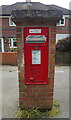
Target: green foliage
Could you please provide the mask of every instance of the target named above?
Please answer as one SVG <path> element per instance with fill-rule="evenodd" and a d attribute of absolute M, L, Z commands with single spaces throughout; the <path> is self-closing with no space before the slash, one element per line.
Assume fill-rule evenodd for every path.
<path fill-rule="evenodd" d="M 60 106 L 60 104 L 58 100 L 54 99 L 53 102 L 53 106 L 58 107 Z"/>
<path fill-rule="evenodd" d="M 36 107 L 36 109 L 34 108 L 30 109 L 26 109 L 18 111 L 17 112 L 16 117 L 19 118 L 35 118 L 48 117 L 56 117 L 60 112 L 59 107 L 60 105 L 58 100 L 53 100 L 53 105 L 52 110 L 48 111 L 48 110 L 45 112 L 40 112 L 40 109 L 39 111 Z"/>
<path fill-rule="evenodd" d="M 16 115 L 18 118 L 39 118 L 43 115 L 42 114 L 38 109 L 31 108 L 33 109 L 22 110 L 18 111 Z"/>
<path fill-rule="evenodd" d="M 56 51 L 61 52 L 71 52 L 71 36 L 70 36 L 66 38 L 58 41 L 58 43 L 56 45 Z"/>
<path fill-rule="evenodd" d="M 13 52 L 17 52 L 17 48 L 10 48 L 10 51 Z"/>
<path fill-rule="evenodd" d="M 71 65 L 71 53 L 65 52 L 56 52 L 55 59 L 56 65 L 65 65 L 63 66 L 69 65 L 67 66 Z"/>
<path fill-rule="evenodd" d="M 60 112 L 60 111 L 57 107 L 53 106 L 52 110 L 51 110 L 47 112 L 47 116 L 52 117 L 56 117 Z"/>
<path fill-rule="evenodd" d="M 53 102 L 53 106 L 51 110 L 50 111 L 46 111 L 45 114 L 45 116 L 50 117 L 55 117 L 60 113 L 60 109 L 59 108 L 60 104 L 58 100 L 54 99 Z"/>

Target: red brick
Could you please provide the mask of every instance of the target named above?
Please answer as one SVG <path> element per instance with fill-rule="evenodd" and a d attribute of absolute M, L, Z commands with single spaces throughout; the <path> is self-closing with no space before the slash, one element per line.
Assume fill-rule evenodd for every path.
<path fill-rule="evenodd" d="M 56 25 L 55 27 L 51 27 L 51 32 L 55 32 L 56 30 Z"/>
<path fill-rule="evenodd" d="M 40 89 L 42 88 L 46 88 L 48 86 L 46 85 L 37 85 L 39 86 L 35 86 Z"/>
<path fill-rule="evenodd" d="M 53 96 L 53 92 L 49 92 L 51 93 L 48 93 L 48 96 Z"/>
<path fill-rule="evenodd" d="M 50 79 L 54 79 L 54 74 L 50 74 Z"/>
<path fill-rule="evenodd" d="M 33 89 L 34 94 L 35 93 L 39 92 L 40 89 L 39 88 L 37 89 Z"/>
<path fill-rule="evenodd" d="M 52 84 L 51 82 L 48 87 L 49 88 L 53 88 L 54 86 L 53 82 Z"/>
<path fill-rule="evenodd" d="M 27 93 L 28 92 L 32 92 L 32 89 L 23 88 L 22 90 L 20 87 L 20 92 L 24 92 Z"/>
<path fill-rule="evenodd" d="M 52 33 L 51 36 L 51 38 L 56 38 L 56 34 L 54 33 Z"/>
<path fill-rule="evenodd" d="M 47 88 L 49 89 L 41 89 L 40 92 L 52 92 L 54 90 L 50 88 L 51 89 Z"/>
<path fill-rule="evenodd" d="M 36 85 L 28 85 L 28 89 L 31 88 L 36 88 Z"/>
<path fill-rule="evenodd" d="M 28 94 L 27 92 L 27 97 L 34 97 L 35 95 L 35 93 L 33 93 L 29 92 Z"/>
<path fill-rule="evenodd" d="M 39 99 L 42 101 L 48 101 L 48 100 L 52 101 L 53 99 L 53 97 L 45 97 L 47 98 L 44 97 Z"/>
<path fill-rule="evenodd" d="M 19 96 L 19 100 L 22 101 L 27 101 L 29 99 L 26 97 L 22 97 L 20 98 Z"/>
<path fill-rule="evenodd" d="M 55 60 L 50 60 L 49 62 L 50 66 L 51 64 L 54 65 L 55 64 Z"/>
<path fill-rule="evenodd" d="M 51 55 L 55 55 L 55 50 L 53 49 L 51 49 L 50 52 Z"/>
<path fill-rule="evenodd" d="M 20 92 L 19 95 L 20 98 L 22 98 L 27 95 L 23 92 Z"/>
<path fill-rule="evenodd" d="M 18 27 L 16 27 L 17 31 L 16 29 L 17 32 L 22 32 L 22 28 Z"/>
<path fill-rule="evenodd" d="M 54 74 L 54 69 L 51 69 L 49 73 L 52 74 Z"/>
<path fill-rule="evenodd" d="M 50 81 L 49 79 L 50 83 L 54 83 L 54 79 L 50 79 Z"/>
<path fill-rule="evenodd" d="M 51 65 L 50 66 L 50 70 L 55 68 L 53 64 Z M 53 58 L 54 58 L 54 57 L 53 56 Z M 52 59 L 51 58 L 51 60 L 52 60 Z"/>
<path fill-rule="evenodd" d="M 24 83 L 24 80 L 19 79 L 19 83 Z"/>
<path fill-rule="evenodd" d="M 53 92 L 53 88 L 51 89 L 47 89 L 46 92 Z"/>
<path fill-rule="evenodd" d="M 33 101 L 27 101 L 27 104 L 32 105 L 34 106 L 35 104 L 35 102 Z"/>
<path fill-rule="evenodd" d="M 10 52 L 4 52 L 4 53 L 0 53 L 1 54 L 2 54 L 2 64 L 7 65 L 17 65 L 17 52 L 12 52 L 14 53 Z"/>
<path fill-rule="evenodd" d="M 45 92 L 39 92 L 41 93 L 37 93 L 39 97 L 44 97 L 49 96 L 53 96 L 53 92 L 47 92 L 43 93 Z"/>
<path fill-rule="evenodd" d="M 20 33 L 18 34 L 16 34 L 18 38 L 21 38 L 22 36 L 22 34 Z"/>

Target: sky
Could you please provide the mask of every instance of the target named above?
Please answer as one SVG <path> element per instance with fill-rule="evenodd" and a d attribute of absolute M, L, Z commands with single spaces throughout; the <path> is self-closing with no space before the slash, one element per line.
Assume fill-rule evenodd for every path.
<path fill-rule="evenodd" d="M 62 7 L 69 9 L 69 4 L 71 1 L 69 0 L 30 0 L 33 2 L 40 2 L 47 5 L 50 4 L 54 4 L 59 6 Z M 0 1 L 0 6 L 3 5 L 9 5 L 13 4 L 17 2 L 26 2 L 26 0 L 0 0 L 1 2 Z"/>

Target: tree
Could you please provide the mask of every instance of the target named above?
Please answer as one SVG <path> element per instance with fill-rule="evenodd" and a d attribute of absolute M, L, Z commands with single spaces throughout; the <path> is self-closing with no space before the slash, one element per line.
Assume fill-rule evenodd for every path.
<path fill-rule="evenodd" d="M 58 41 L 58 43 L 56 45 L 56 51 L 61 52 L 71 52 L 71 36 L 70 36 L 66 38 Z"/>

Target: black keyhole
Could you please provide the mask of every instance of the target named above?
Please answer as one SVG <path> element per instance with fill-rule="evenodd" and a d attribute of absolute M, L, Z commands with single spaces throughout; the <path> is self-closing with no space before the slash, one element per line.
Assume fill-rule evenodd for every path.
<path fill-rule="evenodd" d="M 36 49 L 38 49 L 38 46 L 33 47 Z"/>

